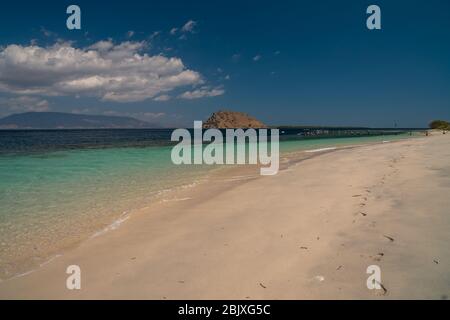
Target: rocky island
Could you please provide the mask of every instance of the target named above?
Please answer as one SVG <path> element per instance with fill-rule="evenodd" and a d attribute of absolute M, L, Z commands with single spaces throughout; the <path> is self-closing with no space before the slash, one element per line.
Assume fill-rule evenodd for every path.
<path fill-rule="evenodd" d="M 225 111 L 221 110 L 213 113 L 204 123 L 202 127 L 206 129 L 211 128 L 217 128 L 221 129 L 230 128 L 268 128 L 265 124 L 251 116 L 246 113 L 231 111 Z"/>

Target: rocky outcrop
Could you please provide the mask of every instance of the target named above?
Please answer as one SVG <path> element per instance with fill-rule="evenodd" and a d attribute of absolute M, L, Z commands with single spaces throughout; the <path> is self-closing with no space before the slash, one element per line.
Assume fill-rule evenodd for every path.
<path fill-rule="evenodd" d="M 232 111 L 219 111 L 212 114 L 207 121 L 204 121 L 203 128 L 217 128 L 221 129 L 226 128 L 268 128 L 265 124 L 258 120 L 252 117 L 245 113 Z"/>

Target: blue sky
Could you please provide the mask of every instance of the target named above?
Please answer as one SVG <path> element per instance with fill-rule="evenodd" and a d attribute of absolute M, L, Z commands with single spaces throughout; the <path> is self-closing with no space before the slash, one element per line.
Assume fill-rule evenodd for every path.
<path fill-rule="evenodd" d="M 128 1 L 50 1 L 2 3 L 0 14 L 0 116 L 31 110 L 126 115 L 171 127 L 192 126 L 192 121 L 206 119 L 211 112 L 221 109 L 245 111 L 269 124 L 336 125 L 391 127 L 396 121 L 400 127 L 424 127 L 432 118 L 450 119 L 450 1 L 269 1 Z M 67 30 L 65 9 L 71 4 L 79 4 L 82 14 L 82 30 Z M 371 3 L 381 7 L 382 29 L 370 31 L 366 27 L 366 9 Z"/>

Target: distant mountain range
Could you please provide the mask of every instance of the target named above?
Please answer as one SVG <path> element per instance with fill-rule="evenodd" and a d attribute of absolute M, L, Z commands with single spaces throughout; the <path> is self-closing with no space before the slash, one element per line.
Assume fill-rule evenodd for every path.
<path fill-rule="evenodd" d="M 148 122 L 142 121 L 129 117 L 110 116 L 98 115 L 90 115 L 55 112 L 29 112 L 25 113 L 15 114 L 0 119 L 0 129 L 83 129 L 126 128 L 151 128 L 156 126 Z"/>

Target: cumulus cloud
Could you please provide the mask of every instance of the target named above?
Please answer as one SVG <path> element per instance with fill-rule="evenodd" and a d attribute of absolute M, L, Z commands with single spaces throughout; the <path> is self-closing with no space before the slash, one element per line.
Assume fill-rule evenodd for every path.
<path fill-rule="evenodd" d="M 261 55 L 257 55 L 253 57 L 253 61 L 255 61 L 255 62 L 260 60 L 262 57 Z"/>
<path fill-rule="evenodd" d="M 202 87 L 191 91 L 187 91 L 180 95 L 179 97 L 183 99 L 194 99 L 206 97 L 212 97 L 222 95 L 226 92 L 225 91 L 222 87 L 212 88 L 205 86 Z"/>
<path fill-rule="evenodd" d="M 47 100 L 35 97 L 27 96 L 19 96 L 21 97 L 5 98 L 0 98 L 0 107 L 4 113 L 9 113 L 34 112 L 42 112 L 50 110 L 49 104 Z"/>
<path fill-rule="evenodd" d="M 21 95 L 60 96 L 87 96 L 98 97 L 104 101 L 127 102 L 141 101 L 157 97 L 184 86 L 195 86 L 203 83 L 201 75 L 197 72 L 186 68 L 181 59 L 175 57 L 169 58 L 159 55 L 151 56 L 144 52 L 147 46 L 146 42 L 127 41 L 117 44 L 110 39 L 98 42 L 86 48 L 75 48 L 72 43 L 57 43 L 48 47 L 42 47 L 34 45 L 26 46 L 12 44 L 0 49 L 0 91 Z"/>
<path fill-rule="evenodd" d="M 88 47 L 87 49 L 100 51 L 103 52 L 111 50 L 114 46 L 114 44 L 111 39 L 107 39 L 109 40 L 102 40 L 95 43 Z"/>

